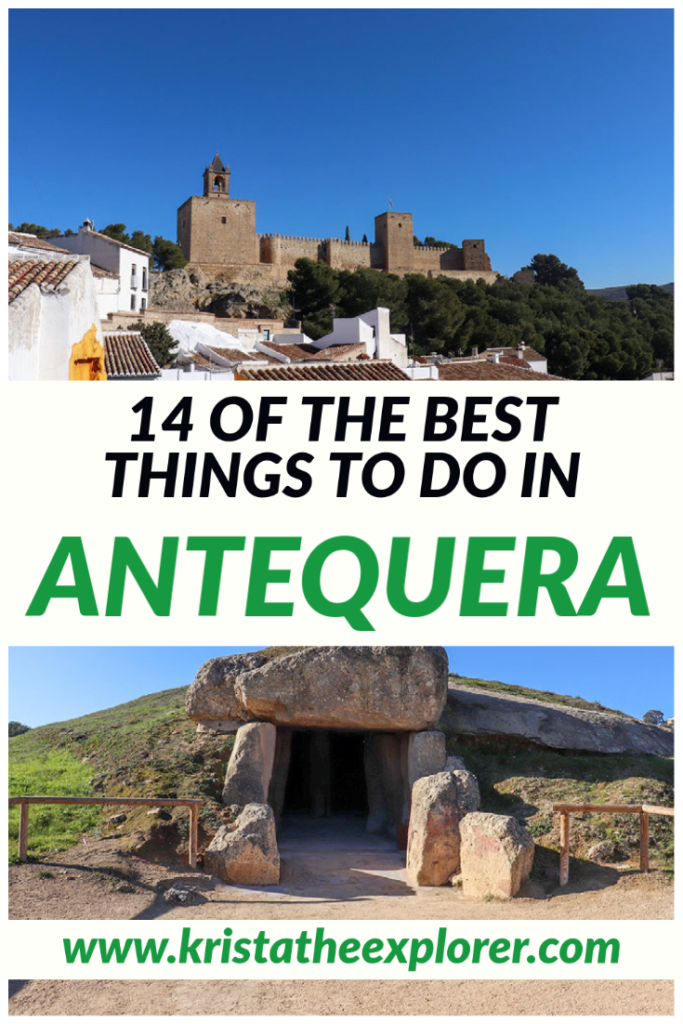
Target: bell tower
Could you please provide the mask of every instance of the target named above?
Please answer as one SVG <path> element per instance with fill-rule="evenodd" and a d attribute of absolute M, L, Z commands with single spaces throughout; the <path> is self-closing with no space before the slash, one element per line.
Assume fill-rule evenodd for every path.
<path fill-rule="evenodd" d="M 228 166 L 223 163 L 217 151 L 212 163 L 205 170 L 203 175 L 204 187 L 203 197 L 229 197 L 229 190 L 230 170 Z"/>

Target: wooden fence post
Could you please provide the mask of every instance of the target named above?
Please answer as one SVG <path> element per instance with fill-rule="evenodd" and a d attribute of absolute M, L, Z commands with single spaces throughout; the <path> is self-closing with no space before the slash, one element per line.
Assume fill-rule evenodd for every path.
<path fill-rule="evenodd" d="M 19 861 L 23 862 L 27 861 L 28 834 L 29 816 L 29 807 L 28 803 L 24 802 L 20 804 L 20 818 L 18 844 L 18 851 Z"/>
<path fill-rule="evenodd" d="M 199 809 L 197 805 L 190 805 L 190 812 L 189 846 L 188 855 L 189 864 L 192 868 L 196 868 L 197 864 L 198 840 L 198 811 Z"/>
<path fill-rule="evenodd" d="M 569 812 L 563 811 L 560 818 L 560 853 L 559 882 L 560 886 L 564 886 L 568 883 L 569 871 Z"/>
<path fill-rule="evenodd" d="M 640 815 L 640 872 L 649 872 L 649 815 L 647 811 L 641 810 Z"/>

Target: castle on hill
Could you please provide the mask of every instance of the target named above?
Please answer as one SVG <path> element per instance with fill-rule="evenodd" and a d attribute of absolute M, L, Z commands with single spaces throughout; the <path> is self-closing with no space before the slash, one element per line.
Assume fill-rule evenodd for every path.
<path fill-rule="evenodd" d="M 209 272 L 222 273 L 229 269 L 234 280 L 256 279 L 263 283 L 285 282 L 297 259 L 304 257 L 328 264 L 335 269 L 353 270 L 363 267 L 386 271 L 401 276 L 411 273 L 433 276 L 442 275 L 458 279 L 483 279 L 490 284 L 496 280 L 483 239 L 465 239 L 460 247 L 428 247 L 414 244 L 412 214 L 391 210 L 375 216 L 375 238 L 373 242 L 353 242 L 332 238 L 313 238 L 274 234 L 259 234 L 256 230 L 256 203 L 252 200 L 235 199 L 230 196 L 230 170 L 217 153 L 214 160 L 203 172 L 203 196 L 191 196 L 178 208 L 177 221 L 178 241 L 188 262 Z"/>

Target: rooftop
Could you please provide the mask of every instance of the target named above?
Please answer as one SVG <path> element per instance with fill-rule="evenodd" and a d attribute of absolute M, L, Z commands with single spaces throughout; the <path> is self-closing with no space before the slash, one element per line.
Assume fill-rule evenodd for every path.
<path fill-rule="evenodd" d="M 546 373 L 542 373 L 526 368 L 522 365 L 516 366 L 506 362 L 495 363 L 485 359 L 473 359 L 469 360 L 444 361 L 437 364 L 439 380 L 457 381 L 461 380 L 516 381 L 556 381 L 564 379 Z"/>
<path fill-rule="evenodd" d="M 9 231 L 8 236 L 9 245 L 27 248 L 45 250 L 67 254 L 70 251 L 59 247 L 46 240 L 35 235 L 21 232 Z"/>
<path fill-rule="evenodd" d="M 299 363 L 275 366 L 261 367 L 243 365 L 239 371 L 239 377 L 247 381 L 307 381 L 311 380 L 352 381 L 405 381 L 409 378 L 390 361 L 369 360 L 350 363 L 329 363 L 323 364 Z"/>
<path fill-rule="evenodd" d="M 104 333 L 105 367 L 108 378 L 146 377 L 152 380 L 160 375 L 160 368 L 151 353 L 140 332 L 111 332 Z"/>
<path fill-rule="evenodd" d="M 318 362 L 322 361 L 329 362 L 344 362 L 358 359 L 366 354 L 366 345 L 362 343 L 343 344 L 331 346 L 324 349 L 317 349 L 313 344 L 281 343 L 276 343 L 269 341 L 264 344 L 271 350 L 286 356 L 294 362 Z"/>
<path fill-rule="evenodd" d="M 43 291 L 53 291 L 59 288 L 67 276 L 77 264 L 78 260 L 61 260 L 57 261 L 13 259 L 10 258 L 8 276 L 8 302 L 11 303 L 32 284 L 36 284 Z"/>

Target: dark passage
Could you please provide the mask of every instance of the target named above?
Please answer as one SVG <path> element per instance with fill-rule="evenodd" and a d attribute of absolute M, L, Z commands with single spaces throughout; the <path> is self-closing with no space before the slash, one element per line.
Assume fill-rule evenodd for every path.
<path fill-rule="evenodd" d="M 367 816 L 368 810 L 364 762 L 364 734 L 327 731 L 295 731 L 292 735 L 291 755 L 284 801 L 283 814 L 310 814 L 320 817 L 335 815 L 350 815 Z"/>

